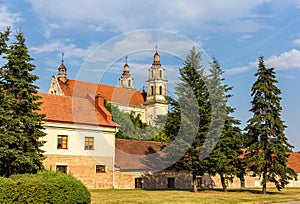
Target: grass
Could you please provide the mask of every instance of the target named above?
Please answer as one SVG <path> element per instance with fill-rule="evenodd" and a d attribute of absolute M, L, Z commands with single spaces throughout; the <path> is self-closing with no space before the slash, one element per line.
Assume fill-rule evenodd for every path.
<path fill-rule="evenodd" d="M 300 188 L 289 188 L 283 189 L 280 193 L 275 189 L 267 189 L 268 193 L 264 195 L 261 193 L 261 189 L 255 188 L 249 189 L 231 189 L 227 192 L 223 192 L 217 189 L 211 190 L 205 190 L 194 193 L 189 191 L 181 190 L 137 190 L 133 189 L 127 190 L 115 190 L 111 189 L 103 190 L 91 190 L 92 200 L 92 204 L 113 203 L 122 203 L 126 204 L 133 203 L 141 203 L 145 204 L 150 203 L 181 203 L 179 204 L 186 203 L 190 204 L 193 203 L 211 203 L 216 204 L 225 203 L 232 204 L 239 203 L 237 204 L 254 203 L 274 203 L 290 201 L 300 201 Z"/>

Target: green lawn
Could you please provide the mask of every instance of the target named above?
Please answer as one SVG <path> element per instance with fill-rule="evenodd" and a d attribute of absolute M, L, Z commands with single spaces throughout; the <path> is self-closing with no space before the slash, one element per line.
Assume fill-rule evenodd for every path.
<path fill-rule="evenodd" d="M 261 189 L 230 189 L 227 193 L 217 190 L 206 190 L 195 193 L 189 191 L 179 190 L 111 190 L 91 190 L 92 200 L 92 204 L 113 203 L 156 203 L 190 203 L 211 203 L 215 204 L 226 203 L 239 203 L 274 203 L 279 202 L 300 200 L 300 188 L 288 188 L 279 192 L 275 189 L 268 189 L 267 188 L 268 192 L 265 196 L 260 193 Z"/>

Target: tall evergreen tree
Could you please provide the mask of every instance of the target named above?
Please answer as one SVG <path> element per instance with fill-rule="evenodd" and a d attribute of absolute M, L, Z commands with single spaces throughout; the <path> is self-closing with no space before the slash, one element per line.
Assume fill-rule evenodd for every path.
<path fill-rule="evenodd" d="M 221 70 L 219 63 L 215 57 L 214 57 L 211 63 L 210 73 L 208 83 L 209 88 L 210 86 L 210 98 L 215 107 L 212 111 L 212 117 L 216 114 L 215 122 L 216 120 L 220 128 L 215 128 L 211 131 L 213 135 L 220 135 L 220 137 L 213 137 L 214 141 L 209 142 L 213 144 L 216 144 L 209 156 L 209 157 L 204 160 L 207 160 L 210 167 L 208 169 L 208 173 L 212 175 L 218 174 L 220 177 L 221 183 L 224 191 L 228 191 L 227 190 L 226 180 L 232 180 L 234 176 L 240 175 L 241 171 L 238 165 L 240 159 L 238 151 L 241 147 L 240 134 L 241 134 L 240 130 L 238 126 L 241 123 L 231 115 L 235 109 L 226 104 L 228 100 L 232 95 L 227 93 L 233 88 L 223 84 L 224 78 L 222 78 L 222 74 L 225 72 Z M 221 133 L 215 131 L 220 131 L 221 127 Z M 223 123 L 224 125 L 220 124 Z"/>
<path fill-rule="evenodd" d="M 7 28 L 6 31 L 2 32 L 0 32 L 0 56 L 1 56 L 6 53 L 7 49 L 7 41 L 9 40 L 10 30 L 11 29 Z"/>
<path fill-rule="evenodd" d="M 180 112 L 180 126 L 177 134 L 174 132 L 174 125 L 169 125 L 170 129 L 166 129 L 166 132 L 171 132 L 173 139 L 169 146 L 165 150 L 168 157 L 174 159 L 180 156 L 178 161 L 169 168 L 180 170 L 182 169 L 191 171 L 193 176 L 193 187 L 194 191 L 197 191 L 197 184 L 196 179 L 198 175 L 202 175 L 206 172 L 207 166 L 200 157 L 201 149 L 210 126 L 210 106 L 208 98 L 208 91 L 205 82 L 204 67 L 200 64 L 201 58 L 201 53 L 196 52 L 194 47 L 187 56 L 183 66 L 180 70 L 180 81 L 175 88 L 175 94 L 178 96 L 177 103 L 173 103 L 175 112 L 172 115 L 176 117 L 172 120 L 178 121 L 178 115 Z M 167 119 L 167 121 L 171 121 L 171 119 Z M 178 129 L 177 125 L 175 129 Z"/>
<path fill-rule="evenodd" d="M 264 61 L 263 56 L 259 56 L 258 70 L 255 75 L 257 78 L 252 87 L 252 107 L 250 110 L 254 115 L 248 120 L 248 124 L 245 129 L 247 133 L 248 138 L 251 138 L 251 144 L 247 152 L 247 162 L 250 168 L 254 172 L 252 176 L 259 176 L 262 180 L 262 194 L 266 193 L 267 182 L 274 182 L 278 191 L 285 187 L 289 179 L 296 178 L 296 173 L 286 165 L 288 156 L 288 151 L 291 151 L 292 145 L 289 144 L 284 132 L 286 127 L 281 119 L 281 114 L 282 108 L 280 104 L 281 99 L 280 95 L 281 91 L 276 85 L 277 82 L 275 74 L 274 68 L 266 68 Z"/>
<path fill-rule="evenodd" d="M 42 118 L 45 116 L 36 112 L 40 109 L 41 102 L 37 101 L 41 98 L 37 95 L 38 87 L 33 83 L 39 78 L 30 72 L 35 71 L 35 66 L 29 62 L 33 60 L 28 53 L 28 49 L 25 43 L 25 39 L 22 32 L 18 32 L 15 36 L 16 40 L 8 48 L 4 57 L 7 63 L 1 67 L 1 88 L 4 96 L 1 100 L 1 108 L 4 113 L 1 117 L 0 132 L 0 175 L 8 176 L 12 174 L 25 173 L 34 173 L 43 168 L 42 162 L 43 158 L 43 152 L 40 148 L 44 143 L 39 139 L 46 134 L 42 131 Z"/>

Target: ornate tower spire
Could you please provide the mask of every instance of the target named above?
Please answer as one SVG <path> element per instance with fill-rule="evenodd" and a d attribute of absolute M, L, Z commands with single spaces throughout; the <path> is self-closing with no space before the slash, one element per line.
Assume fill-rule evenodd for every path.
<path fill-rule="evenodd" d="M 123 67 L 123 72 L 120 78 L 119 79 L 119 86 L 125 88 L 130 89 L 134 89 L 134 87 L 133 83 L 134 79 L 131 77 L 129 69 L 129 66 L 127 62 L 128 57 L 126 55 L 125 60 L 126 60 L 125 63 Z"/>
<path fill-rule="evenodd" d="M 67 69 L 64 64 L 64 51 L 62 54 L 62 60 L 61 60 L 62 62 L 60 66 L 58 68 L 58 79 L 65 83 L 67 80 L 67 76 L 66 78 L 67 73 Z"/>
<path fill-rule="evenodd" d="M 157 48 L 157 44 L 155 48 L 156 48 L 156 51 L 154 55 L 154 60 L 152 64 L 153 65 L 157 65 L 161 66 L 160 59 L 160 55 L 158 53 Z"/>
<path fill-rule="evenodd" d="M 160 60 L 160 56 L 157 50 L 157 46 L 156 45 L 156 50 L 154 55 L 154 59 L 152 65 L 149 70 L 149 75 L 146 82 L 147 84 L 147 95 L 146 100 L 144 104 L 147 108 L 147 114 L 146 118 L 148 119 L 147 123 L 153 123 L 157 115 L 164 115 L 167 113 L 168 109 L 168 104 L 166 98 L 165 98 L 167 90 L 167 80 L 165 76 L 165 70 L 161 65 Z"/>

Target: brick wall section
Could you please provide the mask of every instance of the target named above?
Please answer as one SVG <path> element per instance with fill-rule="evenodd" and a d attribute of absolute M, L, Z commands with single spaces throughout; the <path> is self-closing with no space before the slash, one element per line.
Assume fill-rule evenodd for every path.
<path fill-rule="evenodd" d="M 111 168 L 112 164 L 111 157 L 97 157 L 99 158 L 88 156 L 76 156 L 54 155 L 46 155 L 46 159 L 44 161 L 44 165 L 46 169 L 51 170 L 56 170 L 56 165 L 67 165 L 67 171 L 75 177 L 83 182 L 89 189 L 112 188 L 112 173 Z M 96 165 L 100 165 L 107 165 L 107 171 L 104 173 L 96 173 Z"/>

